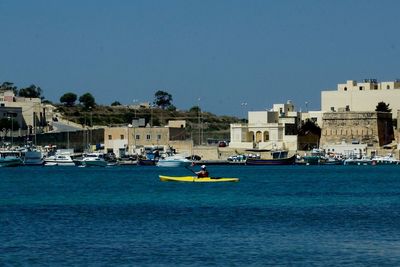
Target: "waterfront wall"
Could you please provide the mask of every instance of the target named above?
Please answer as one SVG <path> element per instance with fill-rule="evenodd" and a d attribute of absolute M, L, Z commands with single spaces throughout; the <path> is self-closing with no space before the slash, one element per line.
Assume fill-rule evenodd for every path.
<path fill-rule="evenodd" d="M 339 144 L 343 142 L 350 143 L 364 143 L 374 147 L 382 146 L 391 142 L 394 138 L 392 119 L 391 113 L 381 112 L 329 112 L 323 114 L 323 123 L 320 144 L 322 146 L 330 144 Z"/>

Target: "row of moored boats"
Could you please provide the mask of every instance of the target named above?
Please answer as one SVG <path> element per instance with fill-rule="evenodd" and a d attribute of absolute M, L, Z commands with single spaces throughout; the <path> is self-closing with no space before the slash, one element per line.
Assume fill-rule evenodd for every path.
<path fill-rule="evenodd" d="M 46 155 L 39 150 L 28 150 L 23 152 L 19 151 L 1 151 L 0 163 L 0 167 L 14 167 L 23 165 L 30 166 L 78 166 L 87 167 L 92 166 L 103 167 L 108 166 L 113 164 L 107 161 L 106 161 L 102 153 L 86 153 L 81 156 L 83 157 L 75 158 L 73 159 L 70 153 L 65 152 L 63 153 L 57 153 Z"/>

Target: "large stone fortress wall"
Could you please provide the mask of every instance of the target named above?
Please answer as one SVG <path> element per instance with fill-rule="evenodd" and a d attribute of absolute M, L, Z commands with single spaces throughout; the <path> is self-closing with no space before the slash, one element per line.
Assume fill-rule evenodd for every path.
<path fill-rule="evenodd" d="M 321 136 L 320 145 L 334 144 L 338 144 L 344 141 L 348 143 L 356 142 L 368 144 L 370 146 L 382 146 L 391 142 L 394 138 L 391 113 L 379 112 L 329 112 L 323 114 L 323 124 Z"/>

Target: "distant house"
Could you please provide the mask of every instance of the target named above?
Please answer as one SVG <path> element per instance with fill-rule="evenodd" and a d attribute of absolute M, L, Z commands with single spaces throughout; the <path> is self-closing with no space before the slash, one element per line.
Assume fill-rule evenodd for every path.
<path fill-rule="evenodd" d="M 300 121 L 300 114 L 294 110 L 294 105 L 289 101 L 285 104 L 274 104 L 272 110 L 268 111 L 252 111 L 248 112 L 248 124 L 231 124 L 230 129 L 231 133 L 229 147 L 233 148 L 250 149 L 280 149 L 297 150 L 297 131 Z"/>

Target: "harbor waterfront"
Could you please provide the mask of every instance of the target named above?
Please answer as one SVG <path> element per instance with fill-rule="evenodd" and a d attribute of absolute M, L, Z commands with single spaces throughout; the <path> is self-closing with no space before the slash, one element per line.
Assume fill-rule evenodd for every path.
<path fill-rule="evenodd" d="M 210 175 L 217 177 L 238 177 L 241 181 L 234 183 L 167 183 L 159 181 L 159 175 L 178 176 L 192 175 L 186 168 L 160 168 L 152 166 L 116 166 L 107 168 L 35 167 L 2 168 L 0 191 L 0 265 L 11 266 L 205 266 L 262 266 L 266 265 L 281 266 L 400 266 L 400 196 L 399 165 L 357 166 L 309 166 L 305 165 L 277 166 L 215 166 L 209 166 Z"/>

